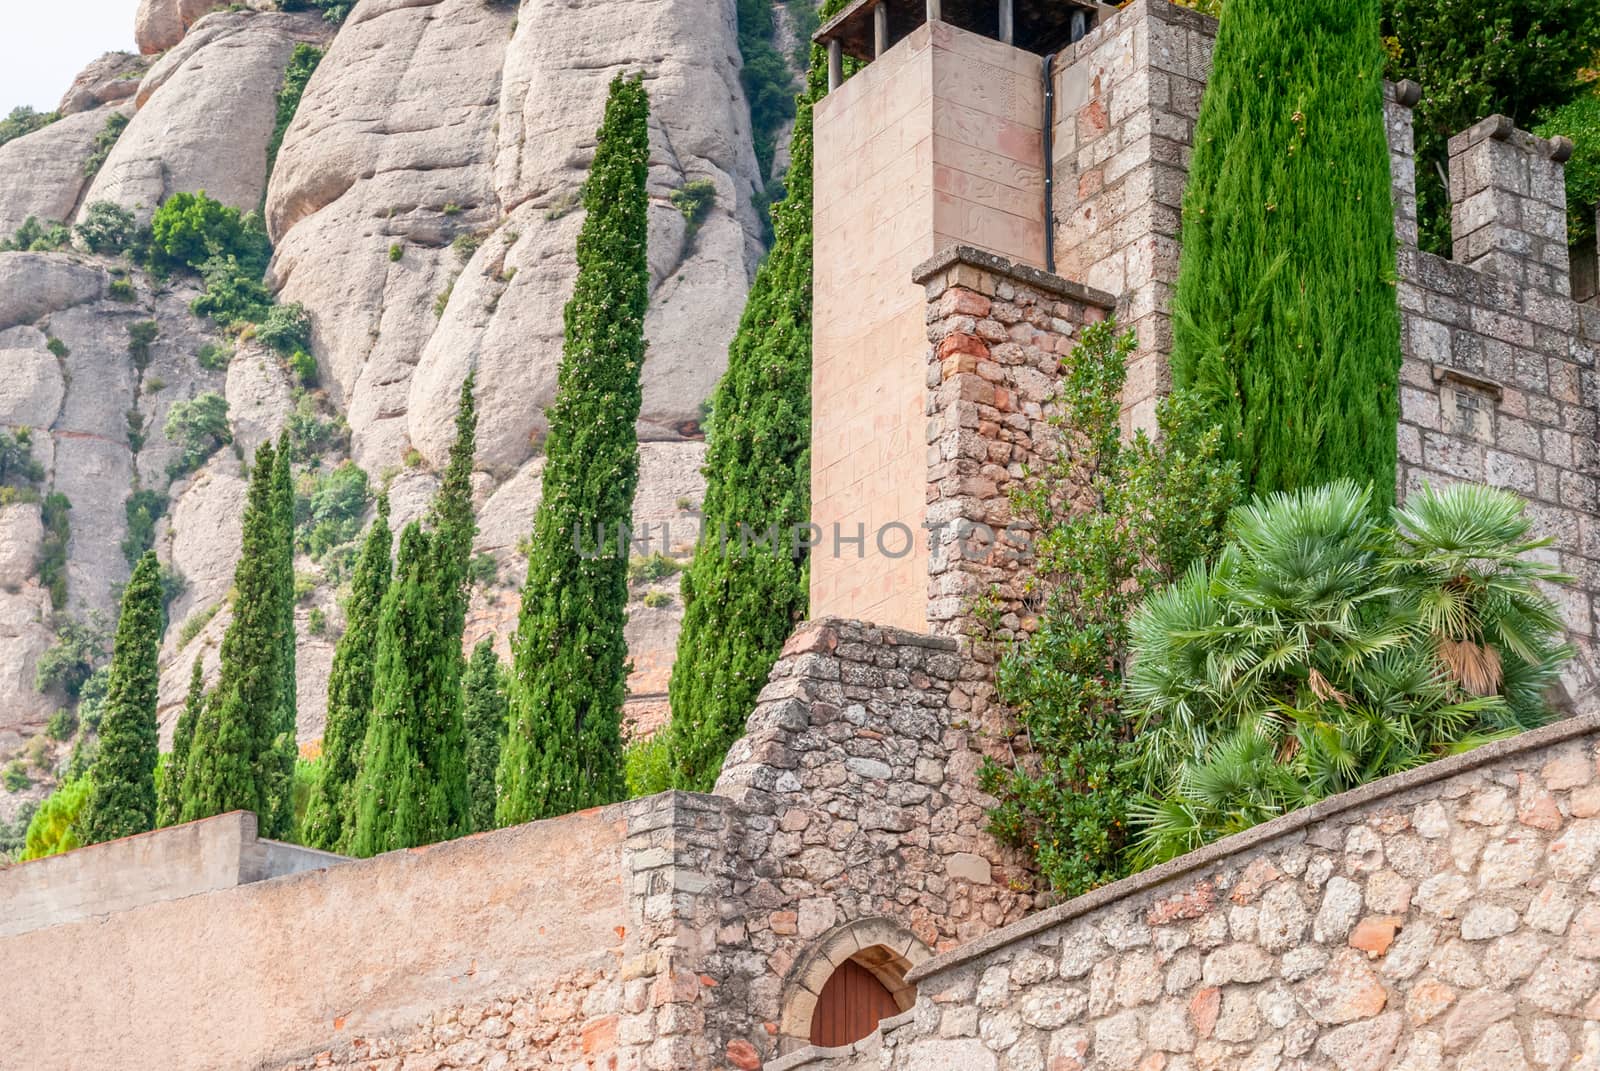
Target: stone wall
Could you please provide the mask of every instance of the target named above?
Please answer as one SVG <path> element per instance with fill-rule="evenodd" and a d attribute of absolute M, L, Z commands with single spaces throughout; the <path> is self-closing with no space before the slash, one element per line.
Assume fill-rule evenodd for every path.
<path fill-rule="evenodd" d="M 920 989 L 914 1012 L 847 1050 L 811 1050 L 770 1066 L 768 1071 L 885 1071 L 960 1067 L 964 1071 L 1203 1071 L 1207 1069 L 1336 1069 L 1340 1071 L 1526 1071 L 1600 1066 L 1600 716 L 1575 719 L 1396 776 L 1282 818 L 1050 910 L 922 965 L 910 974 Z"/>

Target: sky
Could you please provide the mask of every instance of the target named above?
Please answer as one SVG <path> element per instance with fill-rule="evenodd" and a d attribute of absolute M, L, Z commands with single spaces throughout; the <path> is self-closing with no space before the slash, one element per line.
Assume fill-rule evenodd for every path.
<path fill-rule="evenodd" d="M 118 50 L 135 51 L 133 29 L 138 0 L 54 0 L 50 4 L 25 0 L 0 0 L 6 31 L 5 61 L 0 64 L 0 117 L 22 104 L 44 111 L 54 108 L 78 72 L 104 52 Z"/>

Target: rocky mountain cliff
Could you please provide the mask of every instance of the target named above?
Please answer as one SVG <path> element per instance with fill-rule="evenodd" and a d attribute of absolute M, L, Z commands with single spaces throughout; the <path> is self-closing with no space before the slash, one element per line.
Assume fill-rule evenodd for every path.
<path fill-rule="evenodd" d="M 305 468 L 323 472 L 349 457 L 390 494 L 399 524 L 424 512 L 450 441 L 458 385 L 472 368 L 479 384 L 479 552 L 486 556 L 467 637 L 510 636 L 525 561 L 518 549 L 538 504 L 545 407 L 553 397 L 581 214 L 578 204 L 609 79 L 619 70 L 642 71 L 652 102 L 649 350 L 639 431 L 643 457 L 635 526 L 668 524 L 679 548 L 692 541 L 703 482 L 701 420 L 762 251 L 764 187 L 744 92 L 734 0 L 360 0 L 341 25 L 262 0 L 222 8 L 189 0 L 141 0 L 135 25 L 142 56 L 111 54 L 90 65 L 65 93 L 58 121 L 0 145 L 0 240 L 29 220 L 80 222 L 96 202 L 114 202 L 146 223 L 165 197 L 194 190 L 263 217 L 275 250 L 266 278 L 280 303 L 300 303 L 310 315 L 316 389 L 306 389 L 277 354 L 246 337 L 233 342 L 189 308 L 202 283 L 182 273 L 155 279 L 122 258 L 90 254 L 80 241 L 53 250 L 0 252 L 0 431 L 29 431 L 42 472 L 35 490 L 0 508 L 0 755 L 18 749 L 66 700 L 35 688 L 36 667 L 63 622 L 113 614 L 115 594 L 127 577 L 128 496 L 143 487 L 158 498 L 155 549 L 180 582 L 163 648 L 162 719 L 168 733 L 197 655 L 214 672 L 238 544 L 244 461 L 291 417 L 324 429 Z M 301 740 L 320 736 L 328 664 L 339 625 L 336 571 L 303 555 L 299 666 Z M 181 448 L 165 431 L 172 406 L 209 392 L 226 397 L 233 440 L 193 473 L 167 475 Z M 660 596 L 632 608 L 633 691 L 642 710 L 664 691 L 679 610 Z M 298 44 L 325 48 L 269 168 L 280 86 Z M 53 492 L 67 496 L 64 591 L 43 566 L 61 526 L 46 505 Z M 715 191 L 696 221 L 672 197 L 690 183 Z"/>

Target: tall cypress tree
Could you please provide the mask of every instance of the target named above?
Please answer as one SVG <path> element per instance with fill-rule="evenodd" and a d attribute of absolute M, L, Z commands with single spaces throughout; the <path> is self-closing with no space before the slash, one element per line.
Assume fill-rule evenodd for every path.
<path fill-rule="evenodd" d="M 277 686 L 272 754 L 268 760 L 269 792 L 271 807 L 270 831 L 272 836 L 285 839 L 292 833 L 294 822 L 292 794 L 293 772 L 298 755 L 297 736 L 297 692 L 294 572 L 294 498 L 289 437 L 286 430 L 280 437 L 274 461 L 272 498 L 274 518 L 275 603 L 278 611 L 276 672 Z"/>
<path fill-rule="evenodd" d="M 809 84 L 797 103 L 786 198 L 773 209 L 775 244 L 757 274 L 730 350 L 728 368 L 713 395 L 705 472 L 708 482 L 701 516 L 708 533 L 737 532 L 740 523 L 760 532 L 775 524 L 784 534 L 809 521 L 812 276 L 812 108 L 827 82 L 820 49 L 814 45 Z M 740 554 L 724 552 L 718 539 L 702 539 L 682 583 L 685 614 L 670 682 L 671 721 L 668 745 L 674 785 L 691 790 L 710 790 L 729 747 L 743 734 L 746 720 L 790 631 L 808 610 L 808 578 L 805 557 L 787 545 L 772 549 L 760 544 Z M 844 1 L 829 0 L 821 15 L 826 20 Z"/>
<path fill-rule="evenodd" d="M 205 700 L 202 660 L 198 655 L 194 659 L 186 701 L 174 728 L 173 745 L 159 797 L 157 813 L 157 826 L 164 827 L 175 824 L 179 821 L 182 805 L 182 794 L 194 732 Z"/>
<path fill-rule="evenodd" d="M 258 448 L 250 480 L 243 519 L 241 555 L 234 575 L 233 618 L 222 640 L 220 677 L 196 724 L 183 783 L 181 821 L 191 821 L 238 809 L 252 810 L 265 822 L 272 813 L 271 779 L 280 764 L 274 752 L 280 718 L 282 625 L 278 519 L 274 499 L 275 450 L 270 442 Z"/>
<path fill-rule="evenodd" d="M 507 825 L 618 800 L 624 793 L 620 724 L 627 666 L 625 642 L 627 546 L 618 546 L 617 529 L 628 522 L 638 476 L 638 450 L 634 427 L 641 401 L 640 375 L 644 354 L 643 322 L 648 297 L 647 226 L 648 103 L 641 79 L 617 77 L 612 83 L 583 202 L 587 214 L 577 244 L 578 273 L 572 298 L 565 308 L 565 338 L 556 399 L 551 407 L 547 457 L 514 650 L 509 731 L 500 762 L 497 822 Z M 607 535 L 595 546 L 596 529 Z"/>
<path fill-rule="evenodd" d="M 432 571 L 433 539 L 414 521 L 402 532 L 393 580 L 383 600 L 378 632 L 372 708 L 353 789 L 353 822 L 347 847 L 358 857 L 435 842 L 460 834 L 462 814 L 452 812 L 434 763 L 432 703 L 438 698 L 428 684 L 438 667 L 428 663 L 439 658 L 440 612 L 428 574 Z"/>
<path fill-rule="evenodd" d="M 313 788 L 304 823 L 304 839 L 308 845 L 330 851 L 340 850 L 351 826 L 351 788 L 357 774 L 371 709 L 378 624 L 382 603 L 390 583 L 392 535 L 388 523 L 388 498 L 382 495 L 378 503 L 378 515 L 366 537 L 353 574 L 351 591 L 346 607 L 346 629 L 337 644 L 329 679 L 328 702 L 323 739 L 320 777 Z"/>
<path fill-rule="evenodd" d="M 1198 121 L 1182 222 L 1182 256 L 1174 309 L 1173 377 L 1175 389 L 1192 391 L 1196 421 L 1219 424 L 1251 491 L 1267 492 L 1348 477 L 1374 486 L 1379 507 L 1394 496 L 1398 410 L 1399 320 L 1395 287 L 1396 257 L 1382 95 L 1383 52 L 1377 0 L 1227 0 Z"/>
<path fill-rule="evenodd" d="M 467 745 L 467 770 L 470 801 L 470 829 L 475 832 L 495 828 L 495 780 L 502 740 L 506 727 L 507 704 L 502 669 L 491 638 L 485 637 L 475 648 L 467 666 L 464 678 L 464 723 Z"/>
<path fill-rule="evenodd" d="M 158 756 L 157 699 L 159 676 L 158 657 L 163 615 L 160 571 L 154 551 L 147 551 L 140 559 L 123 594 L 115 638 L 107 694 L 101 723 L 99 752 L 93 768 L 92 785 L 81 819 L 83 844 L 94 844 L 154 829 L 156 814 L 155 770 Z"/>

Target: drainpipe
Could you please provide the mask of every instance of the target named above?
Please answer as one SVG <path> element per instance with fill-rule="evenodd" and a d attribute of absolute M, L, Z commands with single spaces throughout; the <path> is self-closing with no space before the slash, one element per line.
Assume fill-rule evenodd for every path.
<path fill-rule="evenodd" d="M 1054 110 L 1053 62 L 1056 54 L 1052 52 L 1044 56 L 1042 63 L 1043 97 L 1043 128 L 1042 133 L 1044 189 L 1044 255 L 1046 271 L 1054 273 L 1055 268 L 1053 195 L 1053 136 Z"/>

